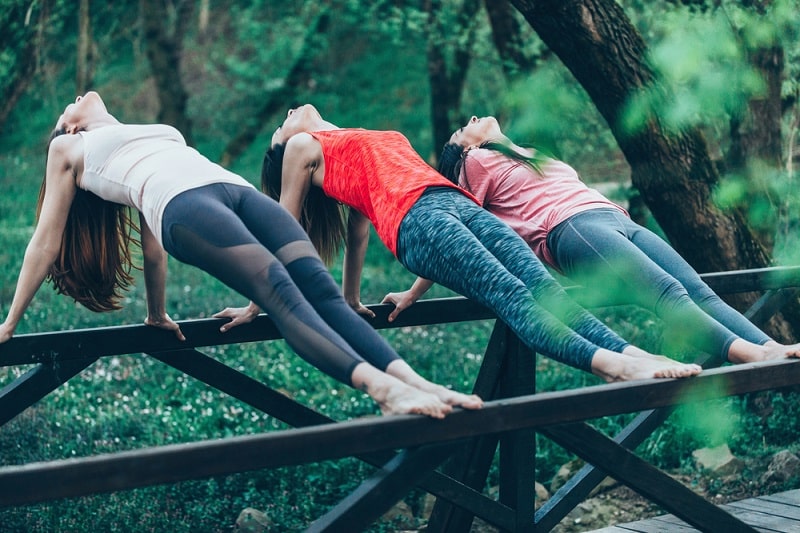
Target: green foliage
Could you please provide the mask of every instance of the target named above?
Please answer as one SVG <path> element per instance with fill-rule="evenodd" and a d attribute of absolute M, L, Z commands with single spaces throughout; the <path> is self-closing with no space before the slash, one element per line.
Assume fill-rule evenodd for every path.
<path fill-rule="evenodd" d="M 694 126 L 706 124 L 739 112 L 748 100 L 759 95 L 764 89 L 760 76 L 746 60 L 745 51 L 724 12 L 717 11 L 701 14 L 678 10 L 665 17 L 662 22 L 666 36 L 650 48 L 649 61 L 656 74 L 658 83 L 645 88 L 632 98 L 623 118 L 625 129 L 633 133 L 655 117 L 666 127 L 675 131 Z"/>
<path fill-rule="evenodd" d="M 412 2 L 343 0 L 329 3 L 256 1 L 230 4 L 211 2 L 211 25 L 191 24 L 181 71 L 191 95 L 189 109 L 200 151 L 213 157 L 255 115 L 265 91 L 281 85 L 311 21 L 324 7 L 334 10 L 334 25 L 319 41 L 312 82 L 288 104 L 312 101 L 338 125 L 403 130 L 423 156 L 431 141 L 426 49 L 429 44 L 426 14 Z M 18 464 L 283 429 L 286 425 L 142 355 L 103 359 L 0 429 L 1 464 Z M 11 531 L 226 531 L 244 506 L 260 508 L 285 530 L 301 529 L 345 495 L 371 471 L 363 463 L 349 459 L 291 468 L 254 472 L 0 511 L 0 529 Z M 679 106 L 661 109 L 660 95 L 647 97 L 645 110 L 656 110 L 677 127 L 721 119 L 758 91 L 749 70 L 741 68 L 742 51 L 778 34 L 784 42 L 798 28 L 791 2 L 777 1 L 770 13 L 771 24 L 756 24 L 747 13 L 728 7 L 728 22 L 717 11 L 665 14 L 649 2 L 625 2 L 653 45 L 654 70 L 666 80 Z M 552 57 L 512 84 L 504 78 L 483 13 L 475 19 L 476 44 L 459 115 L 497 115 L 513 137 L 549 147 L 582 171 L 587 181 L 618 180 L 629 172 L 607 127 L 567 70 Z M 36 82 L 18 103 L 0 139 L 0 311 L 7 311 L 26 244 L 32 234 L 36 196 L 44 169 L 44 142 L 60 111 L 74 96 L 75 15 L 72 3 L 58 1 L 45 35 Z M 797 394 L 789 391 L 771 397 L 771 417 L 753 415 L 746 400 L 699 402 L 676 415 L 639 449 L 644 456 L 662 467 L 687 467 L 693 448 L 727 440 L 736 454 L 759 453 L 796 442 Z M 135 3 L 92 3 L 94 39 L 98 54 L 94 84 L 115 113 L 125 122 L 152 122 L 157 112 Z M 370 398 L 329 378 L 300 359 L 282 341 L 206 349 L 206 353 L 337 420 L 378 414 Z M 471 390 L 492 326 L 491 320 L 380 332 L 422 375 L 459 390 Z M 18 334 L 142 322 L 145 314 L 143 282 L 139 278 L 119 313 L 92 314 L 46 286 L 39 291 L 20 326 Z M 228 305 L 244 305 L 246 301 L 200 271 L 169 260 L 168 312 L 177 319 L 206 317 Z M 387 292 L 405 289 L 414 281 L 373 234 L 363 275 L 362 296 L 365 303 L 379 302 Z M 657 352 L 662 346 L 663 327 L 653 316 L 636 308 L 595 308 L 596 315 L 635 344 Z M 599 384 L 595 376 L 537 357 L 538 391 L 567 389 Z M 16 22 L 5 25 L 8 45 L 0 53 L 0 80 L 8 79 L 31 29 Z M 541 437 L 537 449 L 537 479 L 546 483 L 571 456 Z M 274 124 L 266 124 L 261 137 L 232 167 L 256 184 L 263 151 Z M 798 45 L 788 46 L 784 95 L 798 95 Z M 780 197 L 797 206 L 796 188 L 779 176 L 764 172 L 762 178 Z M 741 206 L 748 188 L 732 180 L 716 194 L 722 205 Z M 785 226 L 781 260 L 798 263 L 797 226 Z M 601 430 L 613 435 L 632 418 L 628 414 L 592 422 Z M 446 29 L 461 2 L 447 1 L 441 18 L 443 47 L 452 47 Z M 0 1 L 0 20 L 14 22 L 7 9 L 35 8 L 39 2 Z M 0 387 L 17 379 L 26 369 L 2 368 Z M 453 295 L 437 285 L 428 297 Z M 532 50 L 542 50 L 541 42 L 531 35 Z M 340 260 L 331 269 L 341 279 Z M 416 492 L 407 501 L 418 507 Z M 751 204 L 762 213 L 769 207 Z"/>

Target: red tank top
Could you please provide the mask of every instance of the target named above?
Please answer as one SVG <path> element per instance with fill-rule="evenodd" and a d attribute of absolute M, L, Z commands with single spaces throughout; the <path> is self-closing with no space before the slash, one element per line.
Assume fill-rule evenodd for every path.
<path fill-rule="evenodd" d="M 405 215 L 428 187 L 451 187 L 478 203 L 471 194 L 459 188 L 441 175 L 421 158 L 402 134 L 395 131 L 379 131 L 359 129 L 340 129 L 310 133 L 322 144 L 325 165 L 323 184 L 324 194 L 357 210 L 370 220 L 381 239 L 393 254 L 397 255 L 397 237 L 400 224 Z"/>

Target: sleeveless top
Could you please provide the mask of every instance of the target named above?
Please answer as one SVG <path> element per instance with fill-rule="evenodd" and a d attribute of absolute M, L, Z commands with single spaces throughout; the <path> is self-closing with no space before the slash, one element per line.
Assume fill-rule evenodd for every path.
<path fill-rule="evenodd" d="M 371 221 L 379 237 L 396 257 L 397 251 L 397 238 L 400 224 L 406 214 L 428 187 L 450 187 L 478 203 L 472 195 L 454 185 L 424 161 L 413 148 L 405 136 L 395 131 L 379 131 L 359 129 L 339 129 L 338 130 L 311 132 L 312 136 L 321 143 L 324 159 L 324 172 L 323 189 L 326 195 L 357 210 Z"/>
<path fill-rule="evenodd" d="M 121 124 L 103 127 L 93 130 L 80 132 L 84 142 L 84 170 L 77 187 L 91 192 L 105 200 L 125 205 L 137 209 L 143 216 L 158 242 L 162 243 L 162 221 L 164 210 L 171 199 L 187 190 L 214 183 L 228 183 L 254 187 L 245 179 L 208 160 L 193 148 L 187 146 L 182 135 L 173 127 L 159 124 L 147 125 L 133 125 Z"/>
<path fill-rule="evenodd" d="M 542 161 L 539 173 L 526 164 L 508 157 L 494 150 L 480 148 L 469 150 L 459 178 L 459 185 L 473 193 L 484 207 L 506 223 L 522 237 L 540 259 L 555 268 L 554 260 L 546 244 L 548 233 L 559 224 L 577 213 L 596 208 L 610 208 L 618 210 L 627 216 L 627 212 L 581 181 L 577 171 L 564 162 L 553 159 Z"/>

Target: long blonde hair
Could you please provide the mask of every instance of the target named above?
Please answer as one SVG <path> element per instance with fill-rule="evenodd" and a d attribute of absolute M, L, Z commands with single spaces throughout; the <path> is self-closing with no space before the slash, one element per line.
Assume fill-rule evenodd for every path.
<path fill-rule="evenodd" d="M 58 293 L 68 295 L 92 311 L 102 312 L 120 309 L 121 292 L 126 291 L 134 280 L 130 273 L 133 266 L 130 250 L 130 243 L 140 244 L 131 235 L 132 228 L 136 228 L 130 216 L 130 209 L 126 206 L 106 201 L 88 191 L 77 189 L 68 216 L 58 256 L 50 267 L 47 278 L 52 281 Z M 46 189 L 46 177 L 42 183 L 37 204 L 36 220 L 39 221 Z M 52 133 L 48 142 L 48 154 L 50 144 L 55 137 L 66 132 L 62 128 Z"/>

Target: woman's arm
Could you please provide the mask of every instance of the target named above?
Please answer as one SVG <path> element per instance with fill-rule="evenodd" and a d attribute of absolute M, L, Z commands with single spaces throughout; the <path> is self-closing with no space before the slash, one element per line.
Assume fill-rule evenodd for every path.
<path fill-rule="evenodd" d="M 296 219 L 300 220 L 305 200 L 323 156 L 321 144 L 308 133 L 298 133 L 289 139 L 285 148 L 282 169 L 282 175 L 280 201 L 280 205 L 289 211 Z M 320 187 L 322 184 L 322 176 L 317 176 Z"/>
<path fill-rule="evenodd" d="M 0 327 L 0 342 L 4 342 L 11 338 L 25 311 L 43 282 L 59 253 L 69 211 L 76 192 L 75 171 L 67 156 L 74 144 L 70 136 L 55 138 L 50 146 L 47 163 L 45 181 L 45 194 L 42 205 L 40 217 L 25 253 L 14 296 L 5 321 Z"/>
<path fill-rule="evenodd" d="M 179 340 L 186 340 L 180 329 L 179 325 L 170 318 L 166 311 L 166 295 L 165 291 L 167 270 L 167 253 L 156 239 L 142 215 L 140 213 L 141 242 L 143 257 L 143 268 L 148 316 L 145 320 L 145 324 L 174 332 Z"/>
<path fill-rule="evenodd" d="M 346 244 L 344 256 L 342 288 L 345 299 L 352 308 L 359 313 L 374 318 L 374 312 L 363 306 L 360 300 L 360 285 L 363 266 L 369 241 L 370 223 L 369 219 L 351 207 L 349 214 L 347 228 Z"/>

